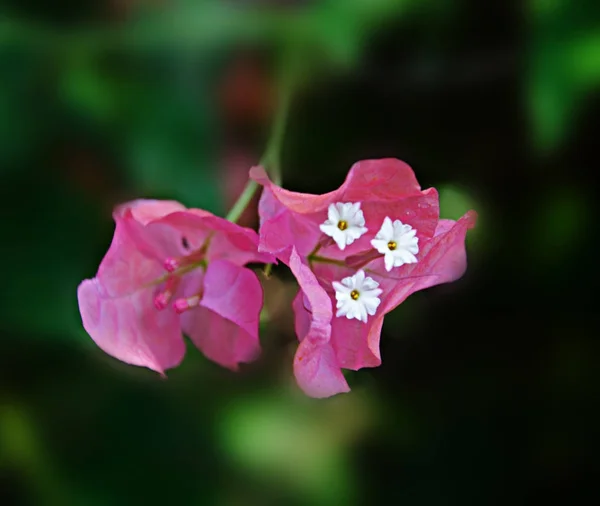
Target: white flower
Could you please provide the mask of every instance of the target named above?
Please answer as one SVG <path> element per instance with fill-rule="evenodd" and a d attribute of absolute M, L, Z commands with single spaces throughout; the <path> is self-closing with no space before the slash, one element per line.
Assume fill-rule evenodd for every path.
<path fill-rule="evenodd" d="M 368 315 L 374 315 L 380 303 L 379 295 L 383 292 L 378 286 L 380 284 L 370 277 L 365 277 L 364 270 L 360 270 L 353 276 L 343 278 L 341 282 L 334 281 L 332 284 L 336 292 L 337 308 L 336 317 L 345 316 L 349 319 L 355 318 L 365 323 L 367 322 Z"/>
<path fill-rule="evenodd" d="M 404 264 L 413 263 L 417 262 L 416 254 L 419 252 L 418 241 L 418 237 L 416 237 L 416 230 L 409 225 L 403 223 L 399 220 L 392 221 L 389 217 L 386 217 L 381 228 L 375 237 L 371 242 L 372 246 L 380 253 L 384 254 L 385 267 L 388 272 L 394 267 L 398 267 Z"/>
<path fill-rule="evenodd" d="M 338 247 L 342 250 L 364 234 L 368 230 L 365 226 L 365 219 L 362 211 L 360 208 L 361 203 L 339 203 L 330 204 L 328 210 L 328 218 L 320 227 L 321 231 L 331 238 L 337 243 Z"/>

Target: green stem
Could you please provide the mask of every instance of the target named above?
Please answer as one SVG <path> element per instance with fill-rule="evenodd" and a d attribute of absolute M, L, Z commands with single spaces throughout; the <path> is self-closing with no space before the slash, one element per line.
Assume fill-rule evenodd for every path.
<path fill-rule="evenodd" d="M 274 120 L 271 132 L 265 153 L 260 162 L 270 174 L 273 181 L 276 185 L 281 185 L 281 154 L 284 135 L 290 108 L 294 77 L 292 70 L 288 69 L 284 74 L 281 85 L 281 93 L 280 100 L 276 116 Z"/>
<path fill-rule="evenodd" d="M 250 179 L 247 183 L 242 193 L 239 197 L 225 218 L 233 223 L 237 222 L 249 203 L 252 199 L 255 193 L 258 188 L 258 184 L 255 180 Z"/>
<path fill-rule="evenodd" d="M 272 270 L 273 265 L 272 263 L 268 263 L 265 267 L 263 272 L 265 277 L 268 279 L 270 278 Z"/>
<path fill-rule="evenodd" d="M 294 80 L 295 80 L 295 72 L 291 67 L 287 67 L 284 73 L 281 83 L 281 94 L 279 103 L 265 151 L 259 162 L 270 175 L 273 181 L 277 185 L 281 185 L 281 153 L 286 124 L 288 119 Z M 240 196 L 227 215 L 226 219 L 232 222 L 237 222 L 258 189 L 258 184 L 253 180 L 249 180 Z"/>
<path fill-rule="evenodd" d="M 322 246 L 323 245 L 319 242 L 318 242 L 314 249 L 309 253 L 308 258 L 311 258 L 317 255 L 317 254 L 320 250 Z"/>
<path fill-rule="evenodd" d="M 343 267 L 347 267 L 347 265 L 342 261 L 316 255 L 312 255 L 308 257 L 309 264 L 313 262 L 318 263 L 322 263 L 336 265 Z"/>

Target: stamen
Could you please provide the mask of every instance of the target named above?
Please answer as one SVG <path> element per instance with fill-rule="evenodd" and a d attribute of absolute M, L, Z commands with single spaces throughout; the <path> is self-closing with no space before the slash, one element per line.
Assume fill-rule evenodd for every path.
<path fill-rule="evenodd" d="M 154 304 L 157 310 L 162 310 L 166 308 L 177 289 L 181 278 L 175 276 L 171 276 L 166 280 L 165 290 L 157 295 L 154 299 Z"/>
<path fill-rule="evenodd" d="M 154 304 L 157 310 L 162 310 L 166 308 L 169 303 L 171 298 L 173 294 L 169 291 L 168 290 L 158 294 L 154 299 Z"/>
<path fill-rule="evenodd" d="M 348 224 L 347 221 L 343 220 L 340 220 L 337 226 L 339 230 L 343 231 L 347 229 L 348 228 Z"/>
<path fill-rule="evenodd" d="M 389 241 L 387 245 L 389 250 L 392 251 L 394 251 L 397 247 L 397 243 L 395 241 L 391 240 L 392 241 Z"/>
<path fill-rule="evenodd" d="M 168 272 L 174 272 L 179 269 L 190 265 L 195 264 L 201 263 L 204 259 L 208 248 L 208 240 L 206 240 L 202 247 L 198 249 L 187 255 L 178 258 L 174 257 L 168 257 L 164 260 L 163 264 L 163 268 Z"/>
<path fill-rule="evenodd" d="M 196 295 L 186 298 L 182 298 L 178 299 L 173 303 L 173 307 L 176 313 L 181 314 L 186 311 L 193 308 L 198 306 L 201 298 L 200 295 Z"/>
<path fill-rule="evenodd" d="M 169 257 L 164 260 L 163 266 L 164 268 L 167 272 L 173 272 L 178 269 L 181 265 L 181 261 L 178 259 L 173 257 Z"/>
<path fill-rule="evenodd" d="M 351 291 L 350 295 L 353 300 L 358 300 L 360 293 L 359 294 L 358 290 L 355 289 Z"/>

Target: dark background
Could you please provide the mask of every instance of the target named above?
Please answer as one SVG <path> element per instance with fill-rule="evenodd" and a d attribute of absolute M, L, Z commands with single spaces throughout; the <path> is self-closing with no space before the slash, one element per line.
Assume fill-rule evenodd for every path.
<path fill-rule="evenodd" d="M 241 1 L 108 0 L 97 2 L 10 0 L 0 6 L 0 197 L 2 234 L 0 258 L 0 504 L 5 505 L 395 505 L 447 505 L 587 503 L 595 494 L 599 388 L 596 291 L 598 248 L 594 151 L 599 133 L 600 11 L 597 1 L 537 0 L 512 2 L 387 0 Z M 302 397 L 295 388 L 290 364 L 296 344 L 289 302 L 297 289 L 285 267 L 264 283 L 269 317 L 262 332 L 263 358 L 237 374 L 221 369 L 190 347 L 185 362 L 164 380 L 152 372 L 121 364 L 98 350 L 80 325 L 75 293 L 79 281 L 93 275 L 113 236 L 110 210 L 118 202 L 137 197 L 173 198 L 223 215 L 245 183 L 248 168 L 260 158 L 276 106 L 278 61 L 291 36 L 303 46 L 303 81 L 294 97 L 283 153 L 284 186 L 317 194 L 337 188 L 355 160 L 394 156 L 412 165 L 422 185 L 440 190 L 442 217 L 457 218 L 471 207 L 479 211 L 479 224 L 468 236 L 469 271 L 460 281 L 415 294 L 386 318 L 382 339 L 383 366 L 347 375 L 353 392 L 320 402 Z M 256 225 L 251 211 L 243 223 Z"/>

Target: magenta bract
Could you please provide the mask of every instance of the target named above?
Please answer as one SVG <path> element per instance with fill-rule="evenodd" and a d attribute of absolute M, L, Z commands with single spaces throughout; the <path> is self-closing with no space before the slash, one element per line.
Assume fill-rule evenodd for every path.
<path fill-rule="evenodd" d="M 239 363 L 252 361 L 260 352 L 258 337 L 259 316 L 262 305 L 262 289 L 254 273 L 243 265 L 252 262 L 268 262 L 273 260 L 271 255 L 257 252 L 258 237 L 255 232 L 201 210 L 191 209 L 173 201 L 137 200 L 117 207 L 113 215 L 116 227 L 112 243 L 101 263 L 95 278 L 83 281 L 78 289 L 79 307 L 84 327 L 100 348 L 117 359 L 130 364 L 147 367 L 161 373 L 179 364 L 185 354 L 183 331 L 207 357 L 225 367 L 236 369 Z"/>
<path fill-rule="evenodd" d="M 291 268 L 301 287 L 293 305 L 296 317 L 296 330 L 300 343 L 294 362 L 294 371 L 299 385 L 309 396 L 325 397 L 350 390 L 340 370 L 377 366 L 381 364 L 379 342 L 384 316 L 417 290 L 459 279 L 466 269 L 465 239 L 467 230 L 475 225 L 476 215 L 472 210 L 457 221 L 439 219 L 439 199 L 435 189 L 421 190 L 412 170 L 407 164 L 395 159 L 358 161 L 351 169 L 344 183 L 335 191 L 321 195 L 302 194 L 285 190 L 272 183 L 261 167 L 254 167 L 249 174 L 265 188 L 259 205 L 260 225 L 259 251 L 273 254 Z M 371 300 L 365 297 L 363 317 L 369 312 L 366 322 L 353 317 L 353 305 L 361 303 L 360 289 L 350 291 L 353 283 L 364 283 Z M 349 287 L 346 292 L 336 291 L 345 281 Z"/>

